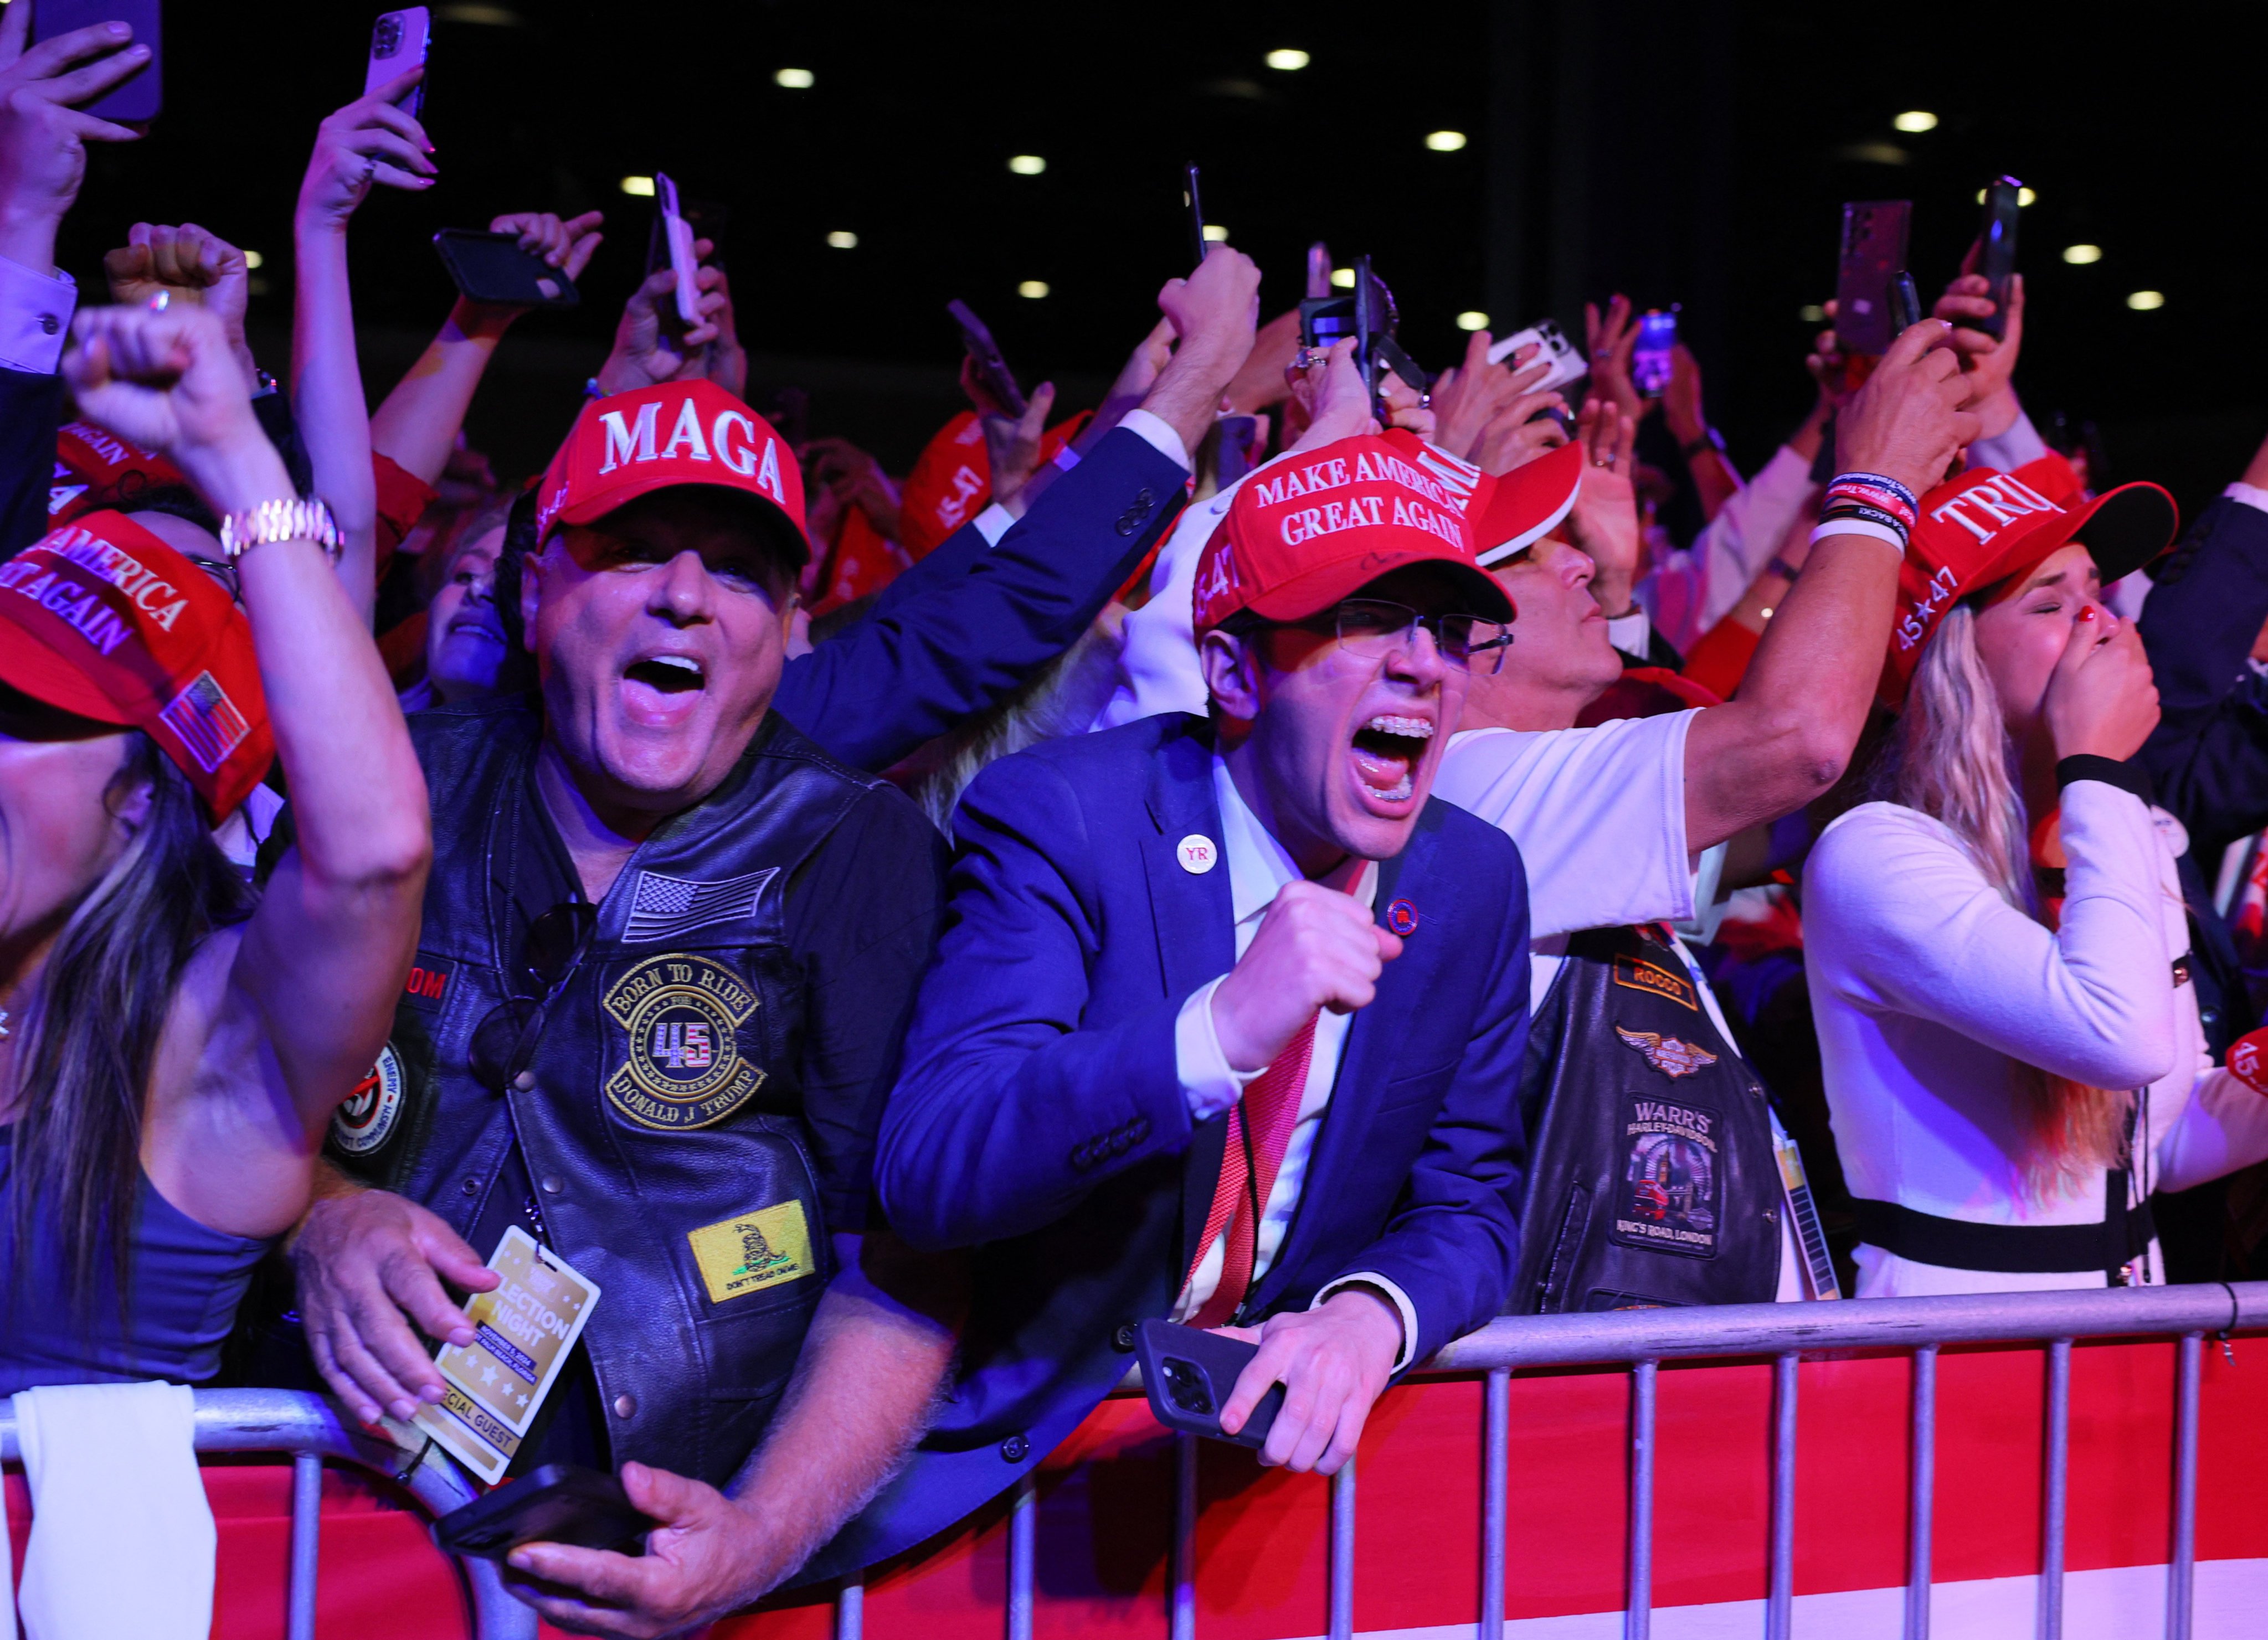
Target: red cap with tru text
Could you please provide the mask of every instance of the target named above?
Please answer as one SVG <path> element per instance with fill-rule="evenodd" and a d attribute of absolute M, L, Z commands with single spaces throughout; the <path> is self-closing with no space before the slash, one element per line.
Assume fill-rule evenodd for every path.
<path fill-rule="evenodd" d="M 98 511 L 61 526 L 0 566 L 0 682 L 69 714 L 146 732 L 188 776 L 217 821 L 230 813 L 263 776 L 275 753 L 248 621 L 225 590 L 157 536 L 117 512 Z"/>
<path fill-rule="evenodd" d="M 777 534 L 797 565 L 808 560 L 803 482 L 797 454 L 768 423 L 727 391 L 703 379 L 644 387 L 588 401 L 543 476 L 538 495 L 536 525 L 539 541 L 560 524 L 585 525 L 643 496 L 673 486 L 696 485 L 736 491 L 755 498 L 793 528 Z"/>
<path fill-rule="evenodd" d="M 1321 614 L 1383 575 L 1412 564 L 1438 563 L 1464 585 L 1471 613 L 1498 621 L 1512 620 L 1512 607 L 1499 585 L 1476 562 L 1465 496 L 1410 459 L 1404 446 L 1383 436 L 1364 435 L 1341 440 L 1308 453 L 1274 463 L 1247 477 L 1204 548 L 1195 577 L 1193 621 L 1200 634 L 1246 609 L 1268 621 L 1295 621 Z"/>
<path fill-rule="evenodd" d="M 1972 594 L 2014 585 L 2058 549 L 2082 537 L 2104 586 L 2143 566 L 2170 546 L 2179 523 L 2172 496 L 2153 482 L 2129 483 L 2087 501 L 2068 463 L 2052 453 L 2009 473 L 1975 467 L 1925 495 L 1900 572 L 1897 608 L 1879 695 L 1893 709 L 1903 702 L 1924 649 L 1945 611 Z"/>

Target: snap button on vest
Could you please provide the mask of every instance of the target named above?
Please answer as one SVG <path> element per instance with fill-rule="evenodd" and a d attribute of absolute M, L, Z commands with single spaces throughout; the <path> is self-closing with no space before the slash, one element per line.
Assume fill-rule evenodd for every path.
<path fill-rule="evenodd" d="M 535 1085 L 535 1077 L 532 1071 L 522 1070 L 514 1079 L 514 1086 L 518 1091 L 526 1092 L 533 1090 Z"/>
<path fill-rule="evenodd" d="M 613 1409 L 619 1417 L 628 1419 L 635 1416 L 637 1408 L 636 1398 L 626 1393 L 617 1396 L 613 1402 Z"/>
<path fill-rule="evenodd" d="M 460 1188 L 463 1195 L 468 1197 L 477 1195 L 480 1188 L 479 1181 L 474 1178 L 467 1178 L 462 1182 Z"/>
<path fill-rule="evenodd" d="M 1136 1329 L 1131 1323 L 1119 1325 L 1114 1333 L 1112 1341 L 1114 1349 L 1122 1353 L 1131 1353 L 1137 1347 Z"/>
<path fill-rule="evenodd" d="M 1025 1435 L 1018 1434 L 1009 1438 L 1002 1443 L 1000 1449 L 1001 1454 L 1005 1460 L 1012 1464 L 1022 1462 L 1027 1456 L 1030 1449 L 1029 1443 Z"/>
<path fill-rule="evenodd" d="M 545 1175 L 541 1181 L 541 1188 L 548 1195 L 558 1195 L 563 1188 L 562 1181 L 556 1175 Z"/>

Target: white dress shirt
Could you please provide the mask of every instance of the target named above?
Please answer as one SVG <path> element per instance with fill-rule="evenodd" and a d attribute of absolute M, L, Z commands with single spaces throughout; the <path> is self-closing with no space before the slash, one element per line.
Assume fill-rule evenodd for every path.
<path fill-rule="evenodd" d="M 1295 1121 L 1256 1232 L 1251 1283 L 1256 1289 L 1284 1244 L 1330 1098 L 1354 1015 L 1324 1010 L 1318 1015 L 1307 1075 Z M 1241 960 L 1280 889 L 1305 877 L 1289 854 L 1257 819 L 1238 792 L 1223 759 L 1214 756 L 1212 778 L 1222 823 L 1221 859 L 1229 872 L 1236 955 Z M 1176 1064 L 1193 1122 L 1211 1120 L 1231 1109 L 1260 1071 L 1241 1072 L 1229 1065 L 1214 1029 L 1211 1004 L 1219 978 L 1193 993 L 1176 1017 Z M 1204 1251 L 1169 1318 L 1185 1323 L 1213 1296 L 1223 1273 L 1228 1230 L 1225 1229 Z M 1403 1291 L 1382 1275 L 1359 1273 L 1339 1278 L 1317 1293 L 1311 1309 L 1351 1283 L 1373 1286 L 1389 1298 L 1402 1318 L 1403 1342 L 1393 1370 L 1404 1368 L 1418 1333 L 1414 1306 Z M 1378 871 L 1373 861 L 1353 863 L 1344 890 L 1367 909 L 1373 905 Z"/>
<path fill-rule="evenodd" d="M 58 268 L 41 273 L 0 256 L 0 367 L 36 374 L 53 374 L 57 371 L 75 309 L 77 290 L 70 276 Z"/>

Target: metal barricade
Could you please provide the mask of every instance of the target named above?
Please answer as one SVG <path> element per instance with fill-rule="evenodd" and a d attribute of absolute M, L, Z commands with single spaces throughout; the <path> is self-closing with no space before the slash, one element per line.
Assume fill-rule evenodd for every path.
<path fill-rule="evenodd" d="M 2071 1350 L 2073 1339 L 2174 1337 L 2177 1342 L 2173 1517 L 2164 1635 L 2187 1640 L 2191 1633 L 2202 1357 L 2205 1337 L 2268 1328 L 2268 1282 L 1671 1309 L 1503 1319 L 1449 1345 L 1416 1376 L 1484 1376 L 1481 1624 L 1483 1640 L 1501 1636 L 1505 1613 L 1510 1381 L 1513 1369 L 1626 1364 L 1632 1369 L 1625 1640 L 1646 1640 L 1651 1626 L 1656 1367 L 1664 1359 L 1771 1357 L 1774 1364 L 1770 1526 L 1764 1626 L 1766 1640 L 1787 1640 L 1793 1632 L 1798 1364 L 1805 1354 L 1893 1351 L 1912 1355 L 1910 1555 L 1904 1634 L 1911 1640 L 1929 1636 L 1938 1351 L 1943 1344 L 2046 1343 L 2043 1559 L 2036 1633 L 2043 1640 L 2060 1640 L 2063 1614 Z M 1171 1640 L 1196 1640 L 1197 1438 L 1177 1434 L 1169 1589 Z M 1351 1461 L 1332 1481 L 1328 1614 L 1332 1640 L 1352 1636 L 1357 1465 Z M 1034 1592 L 1034 1482 L 1027 1476 L 1010 1509 L 1008 1640 L 1029 1640 Z M 861 1640 L 864 1584 L 850 1580 L 838 1596 L 836 1640 Z"/>
<path fill-rule="evenodd" d="M 313 1640 L 315 1629 L 321 1467 L 327 1458 L 395 1480 L 437 1517 L 479 1496 L 462 1471 L 437 1447 L 427 1445 L 422 1452 L 400 1448 L 342 1422 L 335 1405 L 317 1394 L 278 1390 L 238 1389 L 196 1392 L 194 1442 L 199 1452 L 290 1452 L 294 1460 L 286 1633 L 289 1640 Z M 484 1560 L 463 1558 L 457 1563 L 473 1603 L 478 1640 L 535 1640 L 536 1614 L 505 1591 L 497 1564 Z M 20 1458 L 12 1406 L 0 1398 L 0 1461 Z"/>

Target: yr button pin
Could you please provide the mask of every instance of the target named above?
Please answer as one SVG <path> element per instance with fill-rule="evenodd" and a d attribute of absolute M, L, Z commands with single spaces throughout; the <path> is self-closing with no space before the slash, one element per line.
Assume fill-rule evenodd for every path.
<path fill-rule="evenodd" d="M 1200 834 L 1192 834 L 1181 840 L 1177 846 L 1177 857 L 1182 866 L 1187 872 L 1201 875 L 1211 871 L 1219 863 L 1219 850 L 1214 841 Z"/>

